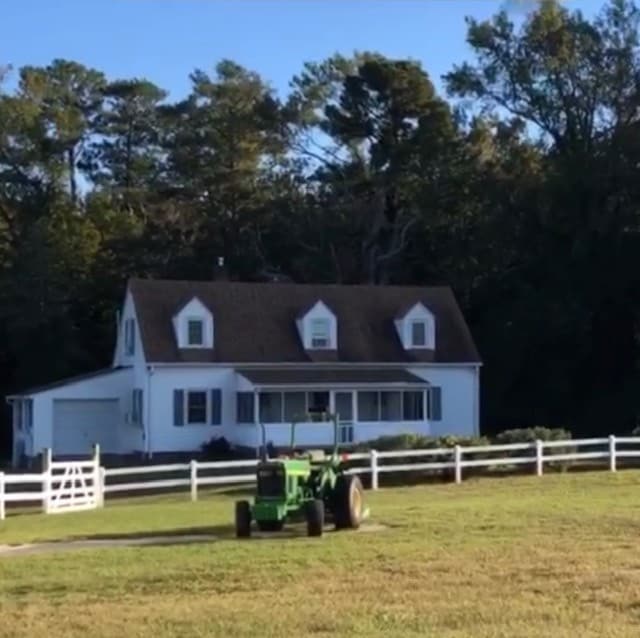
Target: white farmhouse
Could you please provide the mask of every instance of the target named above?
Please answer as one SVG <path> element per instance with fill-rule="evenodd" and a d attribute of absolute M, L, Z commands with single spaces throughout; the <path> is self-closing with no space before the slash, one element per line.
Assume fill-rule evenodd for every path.
<path fill-rule="evenodd" d="M 50 446 L 57 458 L 89 454 L 92 444 L 99 443 L 104 453 L 120 455 L 194 452 L 214 437 L 224 437 L 235 446 L 256 449 L 261 445 L 261 423 L 266 426 L 267 440 L 276 446 L 288 444 L 291 421 L 313 409 L 324 408 L 339 415 L 342 443 L 362 442 L 382 435 L 412 432 L 434 435 L 476 435 L 479 427 L 479 355 L 456 300 L 448 287 L 362 286 L 132 279 L 128 283 L 121 312 L 112 365 L 107 369 L 8 396 L 13 408 L 13 462 L 34 456 Z M 303 445 L 320 446 L 331 442 L 332 428 L 318 422 L 297 426 L 297 440 Z"/>

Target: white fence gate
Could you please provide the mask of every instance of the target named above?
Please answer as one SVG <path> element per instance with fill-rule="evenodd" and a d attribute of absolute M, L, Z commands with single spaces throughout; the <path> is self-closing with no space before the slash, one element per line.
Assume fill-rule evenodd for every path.
<path fill-rule="evenodd" d="M 99 446 L 95 445 L 93 459 L 85 461 L 52 461 L 50 448 L 46 452 L 44 478 L 45 487 L 43 491 L 43 508 L 46 513 L 56 513 L 94 509 L 101 505 L 100 472 L 100 461 Z"/>

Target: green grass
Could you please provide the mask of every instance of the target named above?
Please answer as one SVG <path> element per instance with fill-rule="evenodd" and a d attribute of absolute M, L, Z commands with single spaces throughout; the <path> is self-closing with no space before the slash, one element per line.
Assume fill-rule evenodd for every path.
<path fill-rule="evenodd" d="M 233 497 L 213 494 L 192 505 L 185 495 L 108 505 L 104 510 L 77 514 L 15 516 L 0 524 L 0 544 L 94 536 L 169 532 L 179 530 L 214 531 L 222 537 L 219 541 L 186 545 L 77 550 L 0 558 L 0 636 L 15 638 L 45 636 L 71 638 L 90 637 L 240 637 L 325 636 L 475 638 L 579 637 L 640 636 L 640 471 L 604 472 L 536 477 L 471 480 L 459 486 L 448 484 L 367 492 L 373 522 L 386 524 L 385 531 L 327 533 L 321 540 L 307 537 L 234 540 L 232 532 Z"/>

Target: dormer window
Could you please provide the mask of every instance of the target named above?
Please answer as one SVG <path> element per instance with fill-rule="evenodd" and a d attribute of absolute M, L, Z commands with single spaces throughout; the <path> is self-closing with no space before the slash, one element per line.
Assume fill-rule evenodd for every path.
<path fill-rule="evenodd" d="M 421 302 L 417 302 L 413 306 L 404 309 L 396 316 L 395 325 L 399 338 L 405 349 L 410 350 L 435 350 L 436 344 L 435 342 L 436 334 L 435 318 L 432 312 Z"/>
<path fill-rule="evenodd" d="M 210 309 L 206 306 L 195 296 L 177 312 L 173 317 L 173 321 L 178 348 L 185 349 L 214 349 L 214 318 Z"/>
<path fill-rule="evenodd" d="M 204 321 L 199 318 L 189 318 L 187 324 L 187 342 L 189 346 L 200 346 L 204 345 Z"/>
<path fill-rule="evenodd" d="M 322 349 L 330 347 L 330 321 L 326 318 L 317 318 L 311 320 L 311 347 Z"/>
<path fill-rule="evenodd" d="M 301 342 L 305 350 L 309 351 L 318 350 L 333 351 L 337 350 L 338 334 L 337 318 L 330 308 L 319 299 L 312 305 L 303 310 L 297 317 L 296 322 Z"/>

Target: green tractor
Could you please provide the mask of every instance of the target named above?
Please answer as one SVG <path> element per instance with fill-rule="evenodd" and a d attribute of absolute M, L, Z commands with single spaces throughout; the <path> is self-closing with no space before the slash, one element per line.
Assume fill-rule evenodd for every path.
<path fill-rule="evenodd" d="M 315 413 L 323 421 L 328 419 L 333 422 L 334 436 L 333 452 L 328 456 L 322 451 L 295 452 L 295 420 L 291 426 L 291 450 L 288 456 L 269 458 L 267 452 L 265 428 L 262 424 L 262 457 L 257 466 L 257 488 L 253 504 L 246 500 L 237 501 L 235 505 L 235 519 L 236 537 L 250 537 L 252 520 L 260 531 L 281 531 L 286 521 L 301 519 L 306 520 L 308 536 L 322 536 L 326 519 L 331 518 L 336 529 L 357 529 L 365 516 L 363 486 L 358 476 L 347 474 L 344 467 L 344 457 L 338 454 L 338 420 L 336 416 L 325 413 Z"/>

